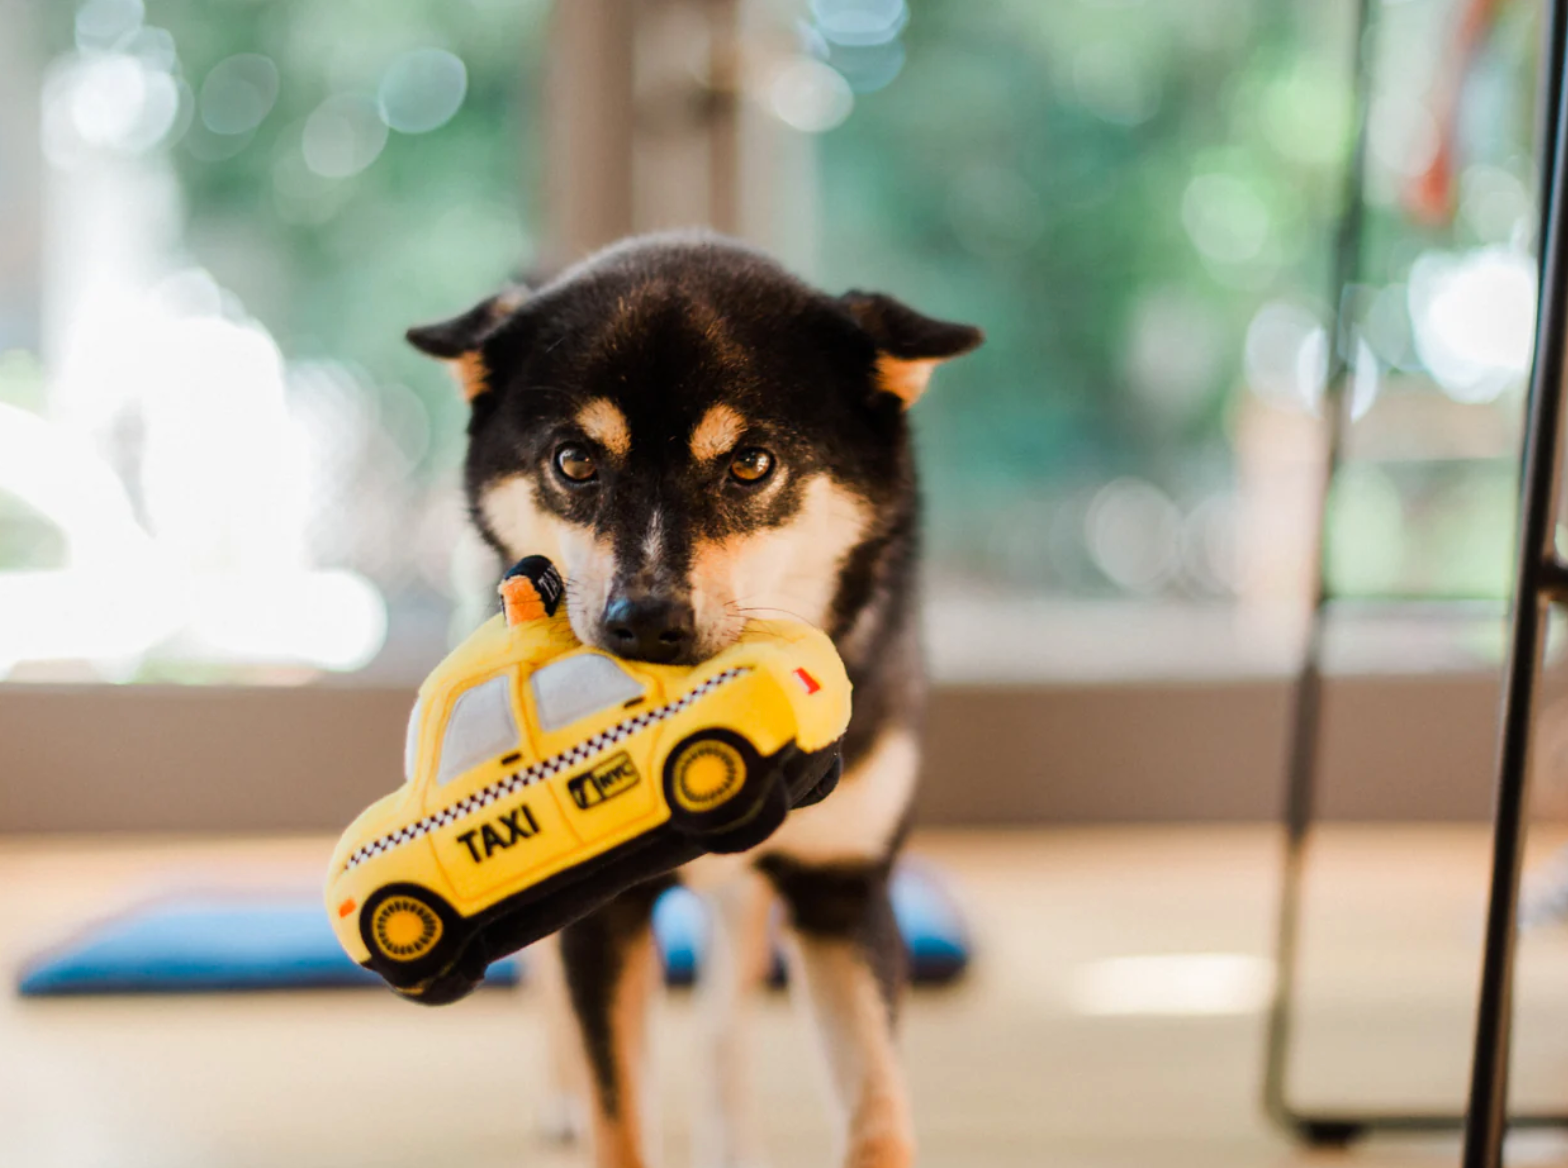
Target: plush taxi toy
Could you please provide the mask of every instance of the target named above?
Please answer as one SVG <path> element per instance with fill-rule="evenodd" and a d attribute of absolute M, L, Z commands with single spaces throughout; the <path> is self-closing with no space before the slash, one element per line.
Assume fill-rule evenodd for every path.
<path fill-rule="evenodd" d="M 591 911 L 621 890 L 708 852 L 741 851 L 759 844 L 779 826 L 789 809 L 825 798 L 839 779 L 839 744 L 850 715 L 850 682 L 828 637 L 796 621 L 753 621 L 733 646 L 694 668 L 621 660 L 577 641 L 565 614 L 563 581 L 547 559 L 531 556 L 514 567 L 501 584 L 504 611 L 486 622 L 435 669 L 421 687 L 407 731 L 404 786 L 374 803 L 342 835 L 329 866 L 325 901 L 338 938 L 353 959 L 378 973 L 403 995 L 432 1005 L 455 1000 L 479 983 L 487 965 Z"/>

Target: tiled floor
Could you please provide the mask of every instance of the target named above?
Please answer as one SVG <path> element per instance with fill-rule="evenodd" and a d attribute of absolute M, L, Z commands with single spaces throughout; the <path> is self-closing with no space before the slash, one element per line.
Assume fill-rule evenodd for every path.
<path fill-rule="evenodd" d="M 947 866 L 973 915 L 979 954 L 974 976 L 957 989 L 915 995 L 903 1031 L 925 1165 L 958 1168 L 1058 1165 L 1076 1168 L 1219 1168 L 1341 1162 L 1356 1166 L 1455 1164 L 1454 1142 L 1371 1143 L 1342 1158 L 1309 1155 L 1271 1131 L 1256 1107 L 1278 847 L 1272 832 L 1244 827 L 923 835 L 915 849 Z M 539 999 L 526 990 L 486 992 L 446 1010 L 420 1010 L 374 990 L 189 998 L 28 1001 L 0 997 L 0 1165 L 36 1168 L 258 1168 L 567 1165 L 581 1160 L 534 1138 L 532 1109 L 544 1077 Z M 1452 1107 L 1462 1091 L 1480 919 L 1483 835 L 1456 829 L 1357 829 L 1330 834 L 1314 853 L 1296 1089 L 1314 1102 Z M 88 917 L 175 887 L 234 885 L 274 888 L 309 884 L 325 858 L 326 840 L 130 843 L 74 841 L 0 843 L 0 962 L 8 967 Z M 755 1081 L 771 1161 L 780 1168 L 830 1164 L 830 1142 L 811 1043 L 781 996 L 758 1008 Z M 1521 973 L 1519 1093 L 1537 1107 L 1568 1100 L 1568 938 L 1548 929 L 1529 938 Z M 685 1164 L 694 1026 L 689 998 L 676 995 L 661 1011 L 654 1037 L 664 1164 Z M 1540 1135 L 1516 1146 L 1512 1163 L 1568 1164 L 1568 1144 Z"/>

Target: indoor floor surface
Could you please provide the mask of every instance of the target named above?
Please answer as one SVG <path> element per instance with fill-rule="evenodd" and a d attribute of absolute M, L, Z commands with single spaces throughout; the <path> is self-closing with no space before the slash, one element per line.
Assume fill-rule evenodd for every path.
<path fill-rule="evenodd" d="M 907 1001 L 902 1039 L 927 1168 L 1230 1168 L 1340 1163 L 1350 1168 L 1457 1164 L 1456 1141 L 1368 1141 L 1341 1155 L 1305 1151 L 1270 1127 L 1257 1106 L 1280 848 L 1275 831 L 1248 827 L 919 833 L 912 850 L 945 866 L 973 920 L 974 973 L 955 989 L 919 992 Z M 534 1118 L 546 1087 L 540 996 L 527 988 L 483 992 L 450 1008 L 423 1010 L 376 990 L 167 997 L 31 1000 L 0 996 L 0 1164 L 10 1168 L 364 1168 L 559 1166 L 582 1163 L 581 1153 L 540 1142 Z M 1463 1094 L 1484 890 L 1485 833 L 1477 828 L 1340 828 L 1323 833 L 1312 853 L 1292 1089 L 1306 1106 L 1453 1110 Z M 0 843 L 0 961 L 9 977 L 26 957 L 101 914 L 176 889 L 306 887 L 318 877 L 328 840 L 11 840 Z M 823 1168 L 833 1157 L 815 1047 L 783 995 L 772 994 L 754 1010 L 754 1091 L 769 1162 L 777 1168 Z M 1568 1106 L 1568 926 L 1545 926 L 1527 936 L 1521 968 L 1517 1098 L 1534 1107 Z M 661 1007 L 652 1036 L 660 1164 L 686 1165 L 699 1037 L 690 994 L 676 993 Z M 1510 1164 L 1568 1164 L 1568 1141 L 1538 1133 L 1515 1143 Z M 1548 841 L 1538 839 L 1535 864 L 1550 860 Z"/>

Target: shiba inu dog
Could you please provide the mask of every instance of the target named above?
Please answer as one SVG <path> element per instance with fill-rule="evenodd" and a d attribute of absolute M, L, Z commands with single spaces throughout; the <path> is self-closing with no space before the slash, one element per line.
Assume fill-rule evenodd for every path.
<path fill-rule="evenodd" d="M 816 624 L 832 636 L 854 684 L 854 714 L 844 744 L 844 779 L 825 802 L 795 811 L 768 841 L 747 854 L 702 858 L 670 876 L 707 892 L 716 918 L 701 990 L 711 1011 L 712 1079 L 699 1128 L 699 1156 L 715 1166 L 755 1162 L 740 1075 L 742 991 L 765 973 L 766 915 L 774 898 L 783 901 L 791 976 L 821 1030 L 847 1121 L 845 1163 L 870 1168 L 911 1164 L 914 1131 L 892 1036 L 904 956 L 889 901 L 889 869 L 904 834 L 918 767 L 923 678 L 916 637 L 917 487 L 907 413 L 940 363 L 979 345 L 979 329 L 929 318 L 885 295 L 852 291 L 836 297 L 813 289 L 755 250 L 712 235 L 669 235 L 631 239 L 599 253 L 534 290 L 506 289 L 449 321 L 409 330 L 416 348 L 450 363 L 472 408 L 464 485 L 473 521 L 504 562 L 542 553 L 564 569 L 570 620 L 579 639 L 626 658 L 695 663 L 731 644 L 750 618 L 787 614 Z M 636 1074 L 653 958 L 650 915 L 664 880 L 635 889 L 559 934 L 560 972 L 588 1090 L 597 1163 L 622 1168 L 643 1164 Z"/>

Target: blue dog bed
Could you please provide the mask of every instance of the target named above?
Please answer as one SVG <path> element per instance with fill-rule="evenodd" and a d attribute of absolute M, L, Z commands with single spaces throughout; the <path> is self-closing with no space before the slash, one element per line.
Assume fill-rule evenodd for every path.
<path fill-rule="evenodd" d="M 144 904 L 95 926 L 31 963 L 22 974 L 18 990 L 25 996 L 280 990 L 383 985 L 380 978 L 350 961 L 338 945 L 316 895 L 267 897 L 206 894 L 164 899 Z M 894 909 L 908 949 L 914 981 L 924 984 L 946 983 L 961 975 L 969 956 L 967 932 L 957 906 L 932 868 L 906 863 L 896 872 L 893 888 Z M 706 934 L 705 910 L 696 895 L 677 887 L 664 895 L 655 908 L 654 927 L 669 983 L 680 985 L 694 981 Z M 486 977 L 486 985 L 515 985 L 525 973 L 523 961 L 516 957 L 493 963 Z"/>
<path fill-rule="evenodd" d="M 202 895 L 149 902 L 93 927 L 32 963 L 23 973 L 18 989 L 25 996 L 140 993 L 169 993 L 376 986 L 384 984 L 378 976 L 348 960 L 335 938 L 317 897 L 268 897 Z M 520 975 L 516 958 L 494 964 L 486 981 L 513 985 Z"/>
<path fill-rule="evenodd" d="M 917 985 L 940 985 L 953 981 L 963 973 L 969 961 L 970 943 L 967 929 L 958 906 L 934 867 L 906 860 L 895 872 L 891 892 L 895 916 L 905 943 L 912 981 Z M 696 978 L 707 933 L 706 911 L 699 897 L 680 887 L 665 893 L 655 906 L 653 923 L 664 964 L 666 980 L 671 985 L 690 985 Z M 776 953 L 771 979 L 776 986 L 784 983 L 784 964 Z"/>

